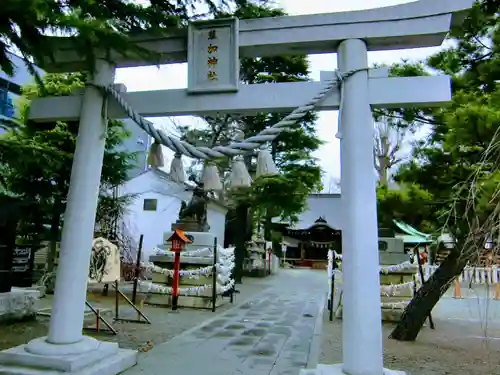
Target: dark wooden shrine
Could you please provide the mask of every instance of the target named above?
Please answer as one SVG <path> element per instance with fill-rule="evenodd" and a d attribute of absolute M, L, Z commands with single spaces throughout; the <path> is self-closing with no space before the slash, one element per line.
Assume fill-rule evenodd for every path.
<path fill-rule="evenodd" d="M 330 226 L 323 217 L 319 217 L 309 228 L 297 229 L 284 228 L 278 229 L 286 240 L 286 237 L 293 239 L 297 246 L 287 246 L 286 256 L 287 260 L 298 265 L 314 267 L 316 263 L 323 265 L 327 260 L 328 250 L 334 250 L 338 253 L 342 253 L 341 242 L 341 231 Z"/>

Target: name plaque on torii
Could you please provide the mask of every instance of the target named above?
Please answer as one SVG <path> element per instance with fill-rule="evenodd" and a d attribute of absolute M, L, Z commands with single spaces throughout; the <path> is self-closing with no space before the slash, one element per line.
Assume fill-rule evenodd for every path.
<path fill-rule="evenodd" d="M 239 78 L 239 50 L 238 37 L 239 31 L 237 18 L 228 18 L 215 20 L 191 22 L 188 29 L 188 85 L 187 90 L 188 94 L 205 93 L 235 92 L 238 91 Z"/>

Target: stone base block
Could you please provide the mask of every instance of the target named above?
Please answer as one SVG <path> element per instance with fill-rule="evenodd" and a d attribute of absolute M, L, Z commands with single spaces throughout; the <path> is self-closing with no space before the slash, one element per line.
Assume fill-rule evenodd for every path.
<path fill-rule="evenodd" d="M 41 298 L 45 297 L 46 293 L 46 287 L 42 285 L 32 285 L 34 286 L 24 288 L 20 288 L 14 287 L 11 289 L 19 290 L 38 291 L 39 293 L 39 298 Z"/>
<path fill-rule="evenodd" d="M 196 267 L 211 265 L 213 264 L 213 256 L 209 257 L 186 257 L 181 254 L 180 261 L 183 266 L 198 266 Z M 163 268 L 168 268 L 173 269 L 174 258 L 173 256 L 165 255 L 152 255 L 149 257 L 149 261 Z M 166 278 L 163 274 L 163 282 Z"/>
<path fill-rule="evenodd" d="M 180 229 L 184 230 L 185 234 L 192 242 L 189 244 L 187 244 L 184 250 L 187 251 L 192 251 L 197 250 L 203 248 L 213 248 L 214 244 L 215 235 L 206 231 L 200 230 L 195 230 L 200 228 L 188 229 L 183 229 L 178 227 L 177 224 L 173 224 L 177 227 L 171 229 L 173 231 L 176 229 Z M 170 247 L 168 240 L 172 234 L 172 232 L 165 232 L 163 236 L 163 243 L 165 247 Z"/>
<path fill-rule="evenodd" d="M 401 319 L 404 309 L 388 309 L 382 308 L 382 321 L 385 322 L 389 322 L 398 323 Z"/>
<path fill-rule="evenodd" d="M 137 364 L 138 351 L 119 349 L 118 343 L 96 342 L 95 348 L 89 351 L 73 354 L 56 354 L 64 351 L 64 345 L 62 345 L 59 352 L 55 344 L 54 353 L 45 355 L 33 354 L 27 350 L 31 344 L 23 345 L 0 352 L 0 374 L 5 375 L 54 375 L 58 374 L 85 375 L 116 375 Z"/>
<path fill-rule="evenodd" d="M 260 278 L 268 276 L 268 272 L 267 269 L 263 268 L 256 268 L 249 270 L 245 270 L 243 271 L 243 275 L 249 277 L 258 277 Z"/>
<path fill-rule="evenodd" d="M 172 224 L 171 227 L 172 231 L 179 230 L 181 230 L 185 232 L 195 232 L 199 233 L 204 232 L 208 232 L 210 228 L 208 224 L 200 224 L 195 221 L 176 221 L 178 222 Z"/>
<path fill-rule="evenodd" d="M 299 375 L 346 375 L 342 369 L 343 364 L 332 364 L 334 365 L 319 364 L 316 369 L 301 369 Z M 385 369 L 384 367 L 383 375 L 405 375 L 407 374 L 403 371 Z"/>
<path fill-rule="evenodd" d="M 36 317 L 36 313 L 39 307 L 39 300 L 40 292 L 36 290 L 19 288 L 12 288 L 11 292 L 4 293 L 0 293 L 0 323 L 7 323 L 15 321 L 20 321 L 29 319 L 33 319 Z"/>

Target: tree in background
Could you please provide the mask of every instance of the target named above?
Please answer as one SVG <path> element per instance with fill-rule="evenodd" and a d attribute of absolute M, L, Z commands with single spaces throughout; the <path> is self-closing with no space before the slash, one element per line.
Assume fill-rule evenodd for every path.
<path fill-rule="evenodd" d="M 397 120 L 391 117 L 379 116 L 375 116 L 374 156 L 375 166 L 379 179 L 379 184 L 383 186 L 388 186 L 391 171 L 405 159 L 401 157 L 401 151 L 407 130 L 399 125 Z"/>
<path fill-rule="evenodd" d="M 225 1 L 216 3 L 211 0 L 194 1 L 188 0 L 167 1 L 163 0 L 150 0 L 146 2 L 118 0 L 2 0 L 2 11 L 0 15 L 0 68 L 8 75 L 13 75 L 15 67 L 8 54 L 11 49 L 20 53 L 30 72 L 39 79 L 32 62 L 40 64 L 44 61 L 54 61 L 55 53 L 60 45 L 60 41 L 56 36 L 70 36 L 66 41 L 77 51 L 83 55 L 88 63 L 81 70 L 94 71 L 96 51 L 112 51 L 125 56 L 138 56 L 151 59 L 152 64 L 160 56 L 153 51 L 145 49 L 131 42 L 131 37 L 141 32 L 146 32 L 150 35 L 164 34 L 166 29 L 170 29 L 185 25 L 189 19 L 207 16 L 197 10 L 206 7 L 212 14 L 222 9 L 227 9 L 234 4 L 245 4 L 247 0 Z"/>
<path fill-rule="evenodd" d="M 434 228 L 432 224 L 433 211 L 432 200 L 432 195 L 415 184 L 403 184 L 397 188 L 391 188 L 380 184 L 377 189 L 377 200 L 378 222 L 379 227 L 384 228 L 389 228 L 393 227 L 393 220 L 399 220 L 408 224 L 425 232 L 434 232 Z"/>
<path fill-rule="evenodd" d="M 290 131 L 282 133 L 270 146 L 270 151 L 281 174 L 256 179 L 251 188 L 233 192 L 230 197 L 235 208 L 228 213 L 226 232 L 232 234 L 233 238 L 230 242 L 236 245 L 236 279 L 240 279 L 245 248 L 252 231 L 249 224 L 249 217 L 256 217 L 258 225 L 264 224 L 266 239 L 271 240 L 270 230 L 272 217 L 280 217 L 286 220 L 293 221 L 296 215 L 304 210 L 308 195 L 321 185 L 321 170 L 316 161 L 311 155 L 321 144 L 315 133 L 314 124 L 316 116 L 311 112 Z M 226 145 L 234 139 L 235 131 L 242 131 L 247 137 L 252 136 L 280 121 L 288 113 L 260 113 L 254 116 L 227 116 L 207 118 L 207 129 L 190 129 L 186 127 L 179 129 L 183 139 L 200 146 Z M 251 59 L 247 58 L 241 59 L 241 82 L 248 84 L 279 82 L 299 82 L 308 80 L 309 67 L 306 56 L 280 56 Z M 218 13 L 216 17 L 225 17 L 233 15 L 241 19 L 281 16 L 285 14 L 283 10 L 262 5 L 246 4 L 237 8 L 234 13 Z M 252 175 L 255 171 L 255 154 L 245 155 L 245 164 Z M 228 176 L 229 160 L 222 160 L 218 165 L 223 178 Z"/>
<path fill-rule="evenodd" d="M 451 31 L 450 37 L 457 43 L 433 56 L 427 62 L 427 69 L 432 69 L 452 76 L 453 99 L 450 107 L 438 109 L 408 109 L 396 111 L 395 115 L 406 125 L 417 121 L 429 124 L 431 131 L 430 137 L 415 147 L 412 161 L 402 165 L 395 178 L 398 183 L 416 184 L 430 195 L 429 207 L 432 214 L 427 218 L 433 226 L 451 234 L 455 241 L 455 248 L 430 278 L 418 291 L 406 309 L 401 320 L 390 336 L 394 339 L 408 341 L 415 340 L 428 315 L 444 293 L 469 262 L 475 262 L 484 249 L 484 245 L 488 237 L 498 237 L 499 208 L 498 131 L 500 127 L 500 91 L 498 85 L 500 78 L 500 25 L 498 15 L 498 1 L 483 1 L 476 4 L 470 16 L 461 26 Z M 402 65 L 401 69 L 412 69 L 414 67 Z"/>
<path fill-rule="evenodd" d="M 48 262 L 48 271 L 52 272 L 56 250 L 56 243 L 59 239 L 72 167 L 73 156 L 78 128 L 78 122 L 64 122 L 35 123 L 26 119 L 29 108 L 29 99 L 36 97 L 68 94 L 75 89 L 84 87 L 85 75 L 81 73 L 75 74 L 49 74 L 43 77 L 43 91 L 38 85 L 24 88 L 21 112 L 22 123 L 0 136 L 0 163 L 4 170 L 3 176 L 6 188 L 11 192 L 20 196 L 29 203 L 21 219 L 21 235 L 36 243 L 46 240 L 44 227 L 47 222 L 50 227 L 49 239 L 51 243 Z M 109 194 L 111 188 L 121 184 L 125 181 L 135 155 L 119 150 L 119 145 L 128 135 L 120 121 L 112 120 L 108 123 L 106 147 L 101 180 L 101 191 L 100 202 L 107 201 L 106 210 L 110 210 Z M 125 197 L 113 203 L 123 206 Z"/>

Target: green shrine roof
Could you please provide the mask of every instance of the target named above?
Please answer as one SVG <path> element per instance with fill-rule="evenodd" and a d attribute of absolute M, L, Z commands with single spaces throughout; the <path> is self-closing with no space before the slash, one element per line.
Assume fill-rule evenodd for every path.
<path fill-rule="evenodd" d="M 403 239 L 404 243 L 413 244 L 419 244 L 432 243 L 432 236 L 428 234 L 423 233 L 419 231 L 407 224 L 397 220 L 393 220 L 394 223 L 399 230 L 403 232 L 403 234 L 397 234 L 396 237 Z"/>

